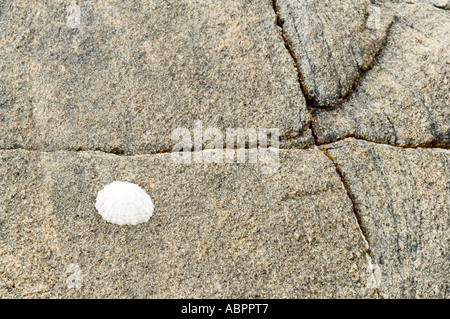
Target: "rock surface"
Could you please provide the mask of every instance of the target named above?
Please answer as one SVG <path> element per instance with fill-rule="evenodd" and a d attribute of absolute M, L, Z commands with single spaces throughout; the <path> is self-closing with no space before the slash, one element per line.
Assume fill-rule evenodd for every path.
<path fill-rule="evenodd" d="M 348 100 L 332 110 L 315 110 L 313 114 L 315 121 L 315 129 L 320 143 L 327 143 L 350 136 L 399 145 L 450 146 L 450 39 L 447 35 L 450 29 L 450 12 L 420 3 L 412 4 L 404 3 L 387 5 L 395 15 L 395 21 L 390 30 L 385 46 L 374 64 L 373 68 L 367 72 Z"/>
<path fill-rule="evenodd" d="M 0 2 L 0 298 L 345 298 L 449 298 L 450 154 L 450 53 L 448 0 L 353 1 L 271 0 L 246 1 L 168 0 L 118 1 L 6 0 Z M 199 142 L 193 127 L 201 119 L 204 131 L 215 126 L 224 136 L 227 128 L 279 129 L 281 150 L 271 148 L 271 155 L 280 155 L 280 161 L 249 163 L 210 164 L 214 150 L 195 151 L 192 164 L 178 164 L 171 155 L 172 131 L 185 127 Z M 117 226 L 104 221 L 94 207 L 98 191 L 115 180 L 139 184 L 151 197 L 156 209 L 148 222 L 135 226 Z M 247 156 L 265 143 L 247 142 Z M 206 138 L 194 150 L 212 148 Z"/>
<path fill-rule="evenodd" d="M 448 9 L 450 9 L 450 5 L 448 0 L 418 0 L 424 3 L 425 3 L 431 4 L 439 8 Z"/>
<path fill-rule="evenodd" d="M 380 273 L 379 289 L 381 298 L 448 298 L 450 262 L 449 258 L 450 230 L 450 154 L 449 150 L 429 149 L 405 149 L 350 139 L 330 145 L 325 148 L 340 168 L 352 194 L 373 254 L 373 262 Z"/>
<path fill-rule="evenodd" d="M 279 128 L 282 136 L 296 138 L 308 129 L 309 117 L 292 60 L 283 43 L 270 0 L 256 1 L 233 0 L 224 5 L 206 0 L 134 1 L 79 1 L 77 5 L 68 1 L 7 1 L 2 1 L 0 19 L 0 149 L 18 147 L 37 150 L 100 150 L 108 152 L 131 154 L 165 151 L 171 148 L 170 137 L 172 131 L 178 127 L 192 128 L 194 119 L 202 120 L 205 127 Z M 308 139 L 298 143 L 309 144 Z"/>
<path fill-rule="evenodd" d="M 263 175 L 255 164 L 225 165 L 187 165 L 173 163 L 170 154 L 126 157 L 96 152 L 66 152 L 44 153 L 24 151 L 0 151 L 0 210 L 2 234 L 0 241 L 0 297 L 47 297 L 196 298 L 229 297 L 237 298 L 270 297 L 274 298 L 351 297 L 373 297 L 373 289 L 366 288 L 368 278 L 366 249 L 352 209 L 352 204 L 331 161 L 319 150 L 280 151 L 281 168 L 272 176 Z M 105 185 L 115 180 L 137 183 L 151 196 L 156 209 L 149 222 L 136 226 L 117 226 L 104 221 L 94 208 L 96 194 Z M 81 274 L 81 289 L 68 289 L 68 281 L 73 274 L 70 265 L 77 265 Z"/>
<path fill-rule="evenodd" d="M 309 0 L 276 0 L 278 11 L 284 27 L 284 32 L 295 55 L 303 80 L 304 89 L 308 98 L 313 99 L 314 105 L 325 106 L 335 105 L 340 101 L 350 92 L 363 70 L 367 70 L 373 62 L 375 56 L 381 48 L 391 21 L 390 16 L 387 12 L 382 12 L 380 6 L 372 5 L 370 0 L 327 0 L 323 1 Z"/>

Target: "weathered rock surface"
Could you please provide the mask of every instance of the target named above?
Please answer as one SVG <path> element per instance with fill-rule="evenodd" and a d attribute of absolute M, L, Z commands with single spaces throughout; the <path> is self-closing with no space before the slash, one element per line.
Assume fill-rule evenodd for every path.
<path fill-rule="evenodd" d="M 448 0 L 422 0 L 422 2 L 430 3 L 435 6 L 439 8 L 450 9 L 450 5 Z"/>
<path fill-rule="evenodd" d="M 78 1 L 78 5 L 69 1 L 6 1 L 1 2 L 0 13 L 0 149 L 19 148 L 39 150 L 98 150 L 131 154 L 156 152 L 170 149 L 170 133 L 178 127 L 192 128 L 194 119 L 202 120 L 205 127 L 279 128 L 281 135 L 291 138 L 308 131 L 309 116 L 299 84 L 293 60 L 285 48 L 276 20 L 271 0 L 258 1 L 230 0 L 226 5 L 205 0 L 131 1 Z M 300 139 L 299 143 L 308 144 L 308 140 Z"/>
<path fill-rule="evenodd" d="M 0 226 L 0 297 L 174 297 L 178 298 L 191 297 L 373 297 L 373 290 L 366 288 L 368 280 L 366 250 L 350 201 L 332 162 L 320 150 L 280 151 L 281 166 L 278 173 L 270 176 L 261 174 L 259 167 L 252 164 L 228 165 L 186 165 L 173 163 L 169 154 L 126 157 L 96 152 L 62 152 L 46 153 L 15 150 L 0 152 Z M 134 182 L 147 191 L 155 205 L 155 211 L 149 222 L 136 226 L 118 226 L 105 222 L 95 210 L 95 198 L 101 187 L 115 180 Z M 80 289 L 69 289 L 66 280 L 75 273 L 73 263 L 78 267 L 82 285 Z"/>
<path fill-rule="evenodd" d="M 438 8 L 446 9 L 450 9 L 449 1 L 447 0 L 389 0 L 392 2 L 399 2 L 416 3 L 420 2 L 430 4 Z M 387 1 L 388 0 L 384 0 L 383 2 Z"/>
<path fill-rule="evenodd" d="M 368 69 L 382 46 L 392 17 L 380 7 L 372 5 L 370 0 L 327 0 L 323 1 L 309 0 L 276 0 L 277 6 L 287 39 L 296 58 L 303 80 L 304 89 L 307 95 L 316 105 L 323 106 L 335 105 L 351 91 L 362 71 Z"/>
<path fill-rule="evenodd" d="M 92 297 L 149 298 L 340 298 L 448 298 L 450 261 L 448 257 L 450 216 L 450 53 L 448 0 L 353 1 L 271 0 L 246 1 L 168 0 L 118 1 L 6 0 L 0 2 L 0 298 L 88 298 Z M 199 152 L 205 164 L 176 164 L 170 156 L 172 131 L 183 126 L 193 133 L 194 121 L 200 119 L 204 130 L 215 127 L 225 134 L 227 128 L 278 128 L 281 135 L 280 166 L 274 171 L 263 164 L 206 164 L 210 150 Z M 151 196 L 156 208 L 149 222 L 135 226 L 117 226 L 104 221 L 94 207 L 98 191 L 114 180 L 138 183 Z M 384 143 L 400 146 L 424 146 L 428 149 L 389 146 Z M 307 109 L 301 86 L 309 99 Z M 247 147 L 265 146 L 248 142 Z"/>
<path fill-rule="evenodd" d="M 373 68 L 367 72 L 348 100 L 332 110 L 315 110 L 313 114 L 315 121 L 315 128 L 320 143 L 331 142 L 349 136 L 399 145 L 421 145 L 450 146 L 450 50 L 450 39 L 448 35 L 450 28 L 450 12 L 420 3 L 407 4 L 409 3 L 391 4 L 387 3 L 383 6 L 388 6 L 395 15 L 395 21 L 390 30 L 385 46 L 374 64 Z"/>
<path fill-rule="evenodd" d="M 352 194 L 366 234 L 370 241 L 370 246 L 373 253 L 373 261 L 379 268 L 379 290 L 382 298 L 448 298 L 450 262 L 449 257 L 450 231 L 450 151 L 435 149 L 405 149 L 349 139 L 326 147 L 327 151 L 334 159 L 342 171 Z"/>

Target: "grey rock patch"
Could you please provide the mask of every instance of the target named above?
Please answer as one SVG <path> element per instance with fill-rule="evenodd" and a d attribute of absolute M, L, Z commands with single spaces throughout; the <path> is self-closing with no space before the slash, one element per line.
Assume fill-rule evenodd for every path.
<path fill-rule="evenodd" d="M 0 298 L 20 297 L 109 298 L 227 298 L 264 298 L 373 297 L 365 247 L 357 225 L 350 200 L 332 163 L 320 150 L 303 150 L 280 151 L 281 167 L 276 175 L 262 175 L 257 165 L 250 164 L 232 165 L 182 165 L 173 163 L 169 154 L 141 156 L 119 156 L 93 152 L 59 152 L 45 153 L 16 150 L 0 152 L 0 212 L 1 220 L 0 255 Z M 105 185 L 115 180 L 132 182 L 141 186 L 153 199 L 155 206 L 154 214 L 148 223 L 135 226 L 117 226 L 103 221 L 94 208 L 96 194 Z"/>
<path fill-rule="evenodd" d="M 284 46 L 270 0 L 258 1 L 231 0 L 225 4 L 206 0 L 130 1 L 113 1 L 94 3 L 90 1 L 79 1 L 77 5 L 67 1 L 26 1 L 21 5 L 15 1 L 2 1 L 0 23 L 0 149 L 19 148 L 38 150 L 96 150 L 129 154 L 152 153 L 171 149 L 170 132 L 179 127 L 192 128 L 194 120 L 202 120 L 205 127 L 279 128 L 281 136 L 301 139 L 300 132 L 304 132 L 310 119 L 301 90 L 293 61 Z"/>
<path fill-rule="evenodd" d="M 432 5 L 438 8 L 445 9 L 450 9 L 450 5 L 448 0 L 382 0 L 379 2 L 385 2 L 402 3 L 400 2 L 407 3 L 423 3 Z"/>
<path fill-rule="evenodd" d="M 279 144 L 281 149 L 294 149 L 300 147 L 304 148 L 309 147 L 313 147 L 315 143 L 315 141 L 312 133 L 310 129 L 308 127 L 308 129 L 301 133 L 299 137 L 297 137 L 286 139 L 281 139 Z"/>
<path fill-rule="evenodd" d="M 450 146 L 450 50 L 450 38 L 445 36 L 450 31 L 450 13 L 422 3 L 408 4 L 386 4 L 395 15 L 395 22 L 391 28 L 385 47 L 372 68 L 364 77 L 348 100 L 332 110 L 314 110 L 315 127 L 320 143 L 327 143 L 350 136 L 398 145 L 413 146 L 421 145 Z"/>
<path fill-rule="evenodd" d="M 423 1 L 426 2 L 430 3 L 435 6 L 439 8 L 450 9 L 449 1 L 447 0 L 427 0 Z"/>
<path fill-rule="evenodd" d="M 374 264 L 379 268 L 379 290 L 382 298 L 448 298 L 448 292 L 450 263 L 448 258 L 450 238 L 449 226 L 450 208 L 450 157 L 448 151 L 437 149 L 407 149 L 349 139 L 325 147 L 340 167 L 352 193 L 366 233 L 370 241 Z"/>
<path fill-rule="evenodd" d="M 351 92 L 362 71 L 367 70 L 371 65 L 376 55 L 381 48 L 391 21 L 391 16 L 385 8 L 373 4 L 368 0 L 328 0 L 324 1 L 304 0 L 277 0 L 279 15 L 282 20 L 286 36 L 295 55 L 303 78 L 304 89 L 308 97 L 313 100 L 315 105 L 322 106 L 328 106 L 335 105 Z"/>

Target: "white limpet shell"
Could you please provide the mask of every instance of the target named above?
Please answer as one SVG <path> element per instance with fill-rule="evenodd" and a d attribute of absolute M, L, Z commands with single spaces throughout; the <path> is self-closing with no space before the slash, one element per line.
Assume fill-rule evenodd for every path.
<path fill-rule="evenodd" d="M 135 184 L 127 182 L 120 182 L 116 181 L 107 185 L 98 193 L 95 206 L 101 216 L 108 222 L 119 225 L 136 225 L 142 223 L 147 222 L 153 214 L 154 209 L 154 205 L 150 197 L 142 188 Z"/>

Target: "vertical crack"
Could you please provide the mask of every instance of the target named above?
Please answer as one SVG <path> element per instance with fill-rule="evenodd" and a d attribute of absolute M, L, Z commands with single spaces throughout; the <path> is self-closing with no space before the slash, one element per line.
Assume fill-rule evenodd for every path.
<path fill-rule="evenodd" d="M 319 138 L 317 133 L 314 127 L 315 120 L 312 113 L 312 108 L 309 106 L 307 106 L 307 109 L 310 115 L 310 119 L 309 126 L 310 129 L 314 139 L 314 143 L 316 146 L 320 145 Z"/>
<path fill-rule="evenodd" d="M 317 147 L 328 157 L 335 167 L 338 174 L 341 180 L 345 190 L 352 203 L 353 210 L 363 241 L 366 247 L 366 256 L 368 264 L 368 268 L 367 269 L 370 274 L 370 285 L 373 290 L 376 297 L 380 299 L 380 292 L 379 288 L 380 280 L 378 272 L 379 270 L 378 266 L 373 262 L 373 252 L 371 248 L 370 241 L 365 228 L 362 222 L 362 218 L 358 212 L 357 204 L 346 179 L 342 170 L 331 154 L 325 149 L 321 147 Z"/>
<path fill-rule="evenodd" d="M 277 0 L 273 0 L 273 8 L 276 15 L 276 22 L 279 27 L 280 27 L 281 31 L 281 35 L 284 41 L 284 44 L 286 48 L 290 54 L 294 62 L 294 64 L 297 70 L 299 83 L 304 96 L 308 103 L 308 104 L 313 101 L 308 98 L 308 97 L 306 85 L 305 87 L 303 80 L 303 76 L 300 69 L 297 58 L 292 48 L 291 47 L 288 39 L 285 32 L 283 22 L 279 14 L 279 8 L 278 10 Z"/>
<path fill-rule="evenodd" d="M 308 97 L 307 89 L 303 81 L 303 76 L 299 67 L 297 58 L 290 45 L 284 29 L 283 22 L 279 14 L 279 8 L 278 10 L 277 0 L 273 0 L 273 8 L 276 15 L 276 21 L 281 30 L 281 35 L 284 41 L 285 46 L 292 58 L 298 74 L 298 79 L 300 87 L 306 101 L 307 109 L 310 115 L 309 127 L 313 136 L 315 145 L 329 158 L 335 167 L 349 198 L 351 199 L 354 214 L 360 231 L 361 236 L 366 248 L 366 256 L 368 264 L 368 268 L 367 269 L 370 273 L 368 282 L 374 293 L 377 298 L 380 298 L 379 281 L 379 269 L 377 265 L 373 263 L 373 253 L 370 245 L 370 241 L 362 222 L 362 219 L 358 211 L 355 199 L 344 176 L 343 171 L 331 155 L 327 151 L 327 150 L 318 146 L 320 145 L 318 135 L 314 127 L 314 118 L 312 112 L 314 104 L 313 100 Z"/>
<path fill-rule="evenodd" d="M 300 87 L 306 102 L 307 109 L 310 115 L 309 127 L 312 133 L 314 140 L 315 145 L 319 145 L 318 141 L 319 141 L 317 132 L 315 131 L 314 124 L 314 119 L 312 113 L 312 109 L 314 104 L 313 100 L 308 97 L 307 89 L 305 85 L 304 86 L 303 76 L 300 69 L 296 55 L 291 47 L 288 39 L 285 32 L 283 22 L 279 14 L 279 8 L 278 10 L 277 0 L 273 0 L 273 9 L 275 13 L 276 17 L 276 24 L 280 27 L 281 31 L 281 35 L 284 41 L 285 47 L 290 54 L 293 60 L 295 66 L 297 70 L 298 80 Z"/>

